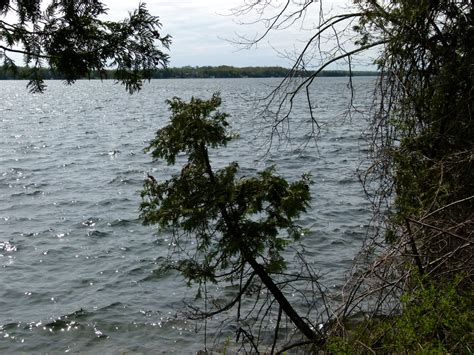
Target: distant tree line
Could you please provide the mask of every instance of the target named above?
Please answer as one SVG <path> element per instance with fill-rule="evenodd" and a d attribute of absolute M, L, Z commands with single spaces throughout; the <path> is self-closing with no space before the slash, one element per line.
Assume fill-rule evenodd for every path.
<path fill-rule="evenodd" d="M 262 67 L 258 66 L 254 67 L 237 67 L 222 65 L 220 66 L 206 66 L 198 67 L 187 66 L 179 68 L 167 68 L 158 70 L 153 73 L 153 78 L 240 78 L 245 77 L 254 78 L 277 77 L 284 77 L 289 74 L 290 69 L 286 68 L 273 66 L 271 67 Z M 350 72 L 343 70 L 323 71 L 320 76 L 328 76 L 333 77 L 348 76 Z M 378 72 L 372 71 L 359 71 L 357 72 L 352 72 L 352 75 L 361 76 L 376 76 Z M 306 71 L 300 70 L 297 74 L 303 77 L 311 75 L 313 71 Z"/>
<path fill-rule="evenodd" d="M 289 73 L 290 69 L 281 67 L 237 67 L 223 65 L 221 66 L 210 66 L 196 67 L 188 66 L 176 68 L 169 68 L 159 69 L 152 72 L 151 78 L 156 79 L 179 78 L 243 78 L 247 77 L 251 78 L 284 77 Z M 31 69 L 27 67 L 17 67 L 15 71 L 8 70 L 0 66 L 0 80 L 30 80 L 32 73 Z M 62 74 L 42 67 L 39 74 L 46 80 L 64 80 L 67 78 Z M 342 77 L 349 76 L 349 72 L 345 70 L 329 70 L 318 73 L 318 76 L 325 77 Z M 83 77 L 83 79 L 115 79 L 114 73 L 111 69 L 105 72 L 105 77 L 94 71 Z M 377 76 L 379 72 L 373 71 L 352 71 L 351 76 Z M 305 71 L 301 70 L 297 74 L 302 77 L 306 77 L 312 75 L 313 71 Z"/>

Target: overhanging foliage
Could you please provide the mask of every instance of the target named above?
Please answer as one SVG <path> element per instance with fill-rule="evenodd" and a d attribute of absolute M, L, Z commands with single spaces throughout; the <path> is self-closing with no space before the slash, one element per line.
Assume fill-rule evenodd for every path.
<path fill-rule="evenodd" d="M 118 22 L 101 20 L 100 17 L 108 12 L 103 3 L 97 0 L 54 0 L 45 4 L 40 0 L 29 1 L 5 0 L 0 3 L 0 15 L 14 16 L 17 20 L 10 22 L 0 19 L 0 58 L 3 62 L 4 68 L 14 73 L 18 69 L 12 53 L 24 55 L 24 62 L 29 68 L 29 89 L 33 92 L 42 92 L 45 88 L 41 69 L 45 67 L 59 74 L 68 83 L 73 83 L 77 78 L 86 77 L 95 70 L 102 78 L 107 78 L 107 69 L 114 69 L 113 78 L 124 84 L 127 90 L 132 93 L 140 89 L 144 79 L 150 79 L 152 71 L 167 64 L 168 56 L 161 48 L 167 49 L 171 41 L 171 37 L 160 33 L 161 24 L 158 18 L 150 14 L 142 2 L 137 9 L 130 13 L 128 18 Z"/>

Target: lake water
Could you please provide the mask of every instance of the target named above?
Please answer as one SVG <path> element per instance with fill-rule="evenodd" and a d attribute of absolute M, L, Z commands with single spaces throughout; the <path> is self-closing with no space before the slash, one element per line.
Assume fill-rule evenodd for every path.
<path fill-rule="evenodd" d="M 316 147 L 308 138 L 310 124 L 302 97 L 297 100 L 291 131 L 291 141 L 275 141 L 269 152 L 267 143 L 268 132 L 247 98 L 267 92 L 280 79 L 220 79 L 151 81 L 138 95 L 126 95 L 124 88 L 111 82 L 81 81 L 70 87 L 58 82 L 48 82 L 48 89 L 44 95 L 30 95 L 25 88 L 26 82 L 14 81 L 0 82 L 0 282 L 0 353 L 39 353 L 88 352 L 95 353 L 197 351 L 203 348 L 203 332 L 199 325 L 185 320 L 180 314 L 184 300 L 192 300 L 196 290 L 188 289 L 178 275 L 153 273 L 168 254 L 167 236 L 157 233 L 155 228 L 142 226 L 139 218 L 140 191 L 147 172 L 162 180 L 174 169 L 153 161 L 142 149 L 169 117 L 165 100 L 176 95 L 188 100 L 192 95 L 207 98 L 219 90 L 224 101 L 222 110 L 231 114 L 232 129 L 241 135 L 227 147 L 212 154 L 217 167 L 236 159 L 246 174 L 276 163 L 279 173 L 291 180 L 306 172 L 311 173 L 314 181 L 312 209 L 301 218 L 301 224 L 311 231 L 302 239 L 300 247 L 311 266 L 317 270 L 325 287 L 337 289 L 344 281 L 345 275 L 364 238 L 370 218 L 370 205 L 365 199 L 356 171 L 364 155 L 364 141 L 361 137 L 364 121 L 356 117 L 344 120 L 341 115 L 348 108 L 350 95 L 345 78 L 321 78 L 313 91 L 316 114 L 324 125 Z M 369 103 L 374 78 L 355 78 L 358 109 L 364 109 Z"/>

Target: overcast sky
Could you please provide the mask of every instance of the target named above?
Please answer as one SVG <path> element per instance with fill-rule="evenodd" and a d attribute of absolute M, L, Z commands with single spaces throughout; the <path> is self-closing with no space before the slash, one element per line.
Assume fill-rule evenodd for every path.
<path fill-rule="evenodd" d="M 170 66 L 182 66 L 189 65 L 193 66 L 218 65 L 249 66 L 270 66 L 275 65 L 287 67 L 291 66 L 291 61 L 280 54 L 276 51 L 287 51 L 291 53 L 295 48 L 299 48 L 310 35 L 310 32 L 304 31 L 299 27 L 278 32 L 272 37 L 261 42 L 257 48 L 245 49 L 234 44 L 230 40 L 237 39 L 239 34 L 253 36 L 257 33 L 262 33 L 262 28 L 258 24 L 250 25 L 243 25 L 238 22 L 252 21 L 251 17 L 245 17 L 237 18 L 231 15 L 232 9 L 244 4 L 244 0 L 145 0 L 150 13 L 159 17 L 163 25 L 163 32 L 172 35 L 173 39 L 170 53 L 171 59 Z M 128 12 L 138 6 L 139 0 L 103 0 L 109 8 L 109 18 L 118 19 L 126 17 Z M 348 0 L 325 0 L 326 11 L 347 7 Z M 307 15 L 306 24 L 310 25 L 315 20 L 311 18 L 314 13 Z M 282 0 L 273 0 L 277 3 L 282 3 Z"/>

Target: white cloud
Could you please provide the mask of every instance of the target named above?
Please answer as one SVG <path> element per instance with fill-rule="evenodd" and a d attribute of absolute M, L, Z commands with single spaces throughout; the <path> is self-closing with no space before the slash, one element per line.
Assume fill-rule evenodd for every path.
<path fill-rule="evenodd" d="M 146 4 L 151 13 L 159 17 L 163 25 L 163 32 L 172 36 L 173 40 L 171 48 L 171 66 L 198 65 L 217 65 L 221 64 L 238 66 L 257 65 L 274 65 L 289 66 L 292 62 L 279 56 L 275 49 L 281 52 L 296 50 L 301 47 L 310 36 L 312 32 L 302 31 L 300 27 L 295 27 L 274 33 L 252 50 L 242 50 L 224 39 L 236 39 L 238 34 L 246 34 L 251 37 L 264 30 L 259 24 L 241 25 L 238 21 L 247 22 L 252 21 L 252 17 L 237 18 L 229 15 L 232 9 L 243 5 L 245 0 L 147 0 Z M 139 0 L 103 0 L 109 8 L 109 16 L 115 19 L 126 17 L 127 13 L 138 6 Z M 349 0 L 324 0 L 325 12 L 333 11 L 348 6 Z M 313 26 L 317 18 L 315 12 L 307 13 L 305 27 Z M 320 5 L 314 4 L 315 11 Z M 280 4 L 283 0 L 273 0 Z"/>

